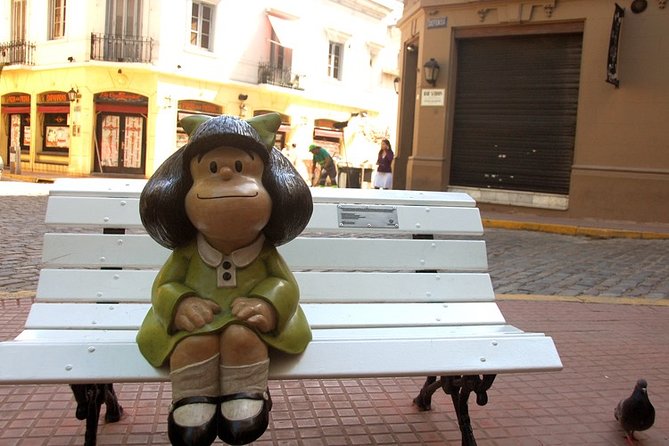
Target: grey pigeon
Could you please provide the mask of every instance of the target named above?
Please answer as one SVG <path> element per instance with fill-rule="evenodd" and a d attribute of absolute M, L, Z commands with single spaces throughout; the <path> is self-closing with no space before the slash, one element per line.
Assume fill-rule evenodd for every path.
<path fill-rule="evenodd" d="M 620 401 L 614 411 L 614 415 L 621 425 L 624 431 L 628 443 L 633 445 L 636 440 L 634 436 L 634 431 L 641 431 L 649 429 L 653 425 L 655 418 L 655 410 L 648 397 L 647 390 L 647 381 L 639 378 L 630 397 Z"/>

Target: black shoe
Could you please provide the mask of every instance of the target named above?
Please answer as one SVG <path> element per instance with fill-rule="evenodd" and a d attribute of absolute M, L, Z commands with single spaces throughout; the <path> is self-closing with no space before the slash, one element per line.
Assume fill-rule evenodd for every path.
<path fill-rule="evenodd" d="M 264 392 L 241 392 L 229 395 L 220 396 L 220 402 L 223 403 L 228 401 L 241 399 L 260 400 L 264 402 L 263 406 L 256 416 L 240 420 L 228 420 L 223 414 L 219 405 L 218 437 L 225 442 L 231 445 L 242 445 L 250 443 L 260 437 L 266 431 L 269 421 L 269 413 L 272 407 L 272 402 L 268 389 Z"/>
<path fill-rule="evenodd" d="M 173 416 L 174 410 L 185 405 L 203 403 L 218 406 L 218 398 L 214 397 L 200 396 L 185 397 L 171 405 L 168 418 L 168 436 L 173 446 L 207 446 L 212 444 L 216 438 L 217 432 L 217 409 L 210 420 L 199 426 L 181 426 L 176 423 Z"/>

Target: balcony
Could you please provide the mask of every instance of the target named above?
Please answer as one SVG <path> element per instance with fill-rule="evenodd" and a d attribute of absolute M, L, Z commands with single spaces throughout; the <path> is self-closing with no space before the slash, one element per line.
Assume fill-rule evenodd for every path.
<path fill-rule="evenodd" d="M 20 64 L 29 65 L 34 65 L 35 44 L 30 42 L 22 41 L 13 41 L 0 43 L 0 65 L 16 65 Z"/>
<path fill-rule="evenodd" d="M 96 33 L 91 33 L 91 60 L 122 62 L 151 63 L 152 55 L 153 39 L 144 37 L 128 36 L 120 36 Z"/>
<path fill-rule="evenodd" d="M 291 75 L 291 70 L 288 68 L 282 68 L 266 63 L 260 63 L 258 66 L 258 84 L 268 84 L 300 90 L 304 90 L 300 86 L 300 75 Z"/>

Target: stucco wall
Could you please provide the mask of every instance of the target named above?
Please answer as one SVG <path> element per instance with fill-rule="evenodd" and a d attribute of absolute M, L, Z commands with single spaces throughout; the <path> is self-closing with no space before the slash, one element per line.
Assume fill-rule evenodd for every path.
<path fill-rule="evenodd" d="M 669 106 L 669 35 L 666 31 L 669 20 L 669 8 L 660 8 L 659 2 L 649 1 L 647 10 L 637 15 L 628 9 L 623 20 L 618 53 L 618 67 L 619 89 L 605 82 L 609 42 L 615 2 L 600 0 L 562 0 L 558 2 L 514 1 L 475 1 L 405 1 L 405 13 L 399 24 L 403 43 L 418 42 L 418 70 L 432 56 L 439 61 L 441 68 L 437 88 L 444 88 L 446 93 L 445 107 L 439 108 L 421 106 L 417 98 L 412 153 L 416 161 L 408 161 L 407 188 L 448 189 L 448 163 L 450 158 L 453 100 L 457 67 L 457 53 L 454 36 L 465 29 L 467 36 L 496 34 L 532 32 L 544 26 L 565 23 L 583 23 L 583 40 L 577 122 L 568 208 L 560 213 L 566 216 L 669 222 L 669 133 L 666 129 Z M 446 16 L 447 27 L 428 28 L 429 20 Z M 429 87 L 419 72 L 415 93 L 418 99 L 421 89 Z M 442 175 L 434 175 L 434 162 L 443 166 Z M 404 114 L 400 109 L 399 128 Z"/>

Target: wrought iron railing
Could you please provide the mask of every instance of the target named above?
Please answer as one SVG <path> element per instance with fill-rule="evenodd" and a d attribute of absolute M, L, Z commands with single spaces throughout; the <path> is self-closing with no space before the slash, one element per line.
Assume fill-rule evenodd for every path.
<path fill-rule="evenodd" d="M 270 84 L 290 88 L 302 90 L 303 89 L 300 85 L 300 75 L 292 75 L 290 68 L 281 68 L 265 62 L 261 62 L 258 66 L 258 84 Z"/>
<path fill-rule="evenodd" d="M 122 62 L 130 62 L 149 63 L 152 59 L 153 38 L 133 36 L 120 36 L 97 33 L 91 33 L 91 59 L 96 60 Z"/>
<path fill-rule="evenodd" d="M 0 42 L 0 64 L 5 65 L 14 65 L 19 64 L 34 65 L 35 44 L 34 43 L 21 40 L 21 41 Z"/>

